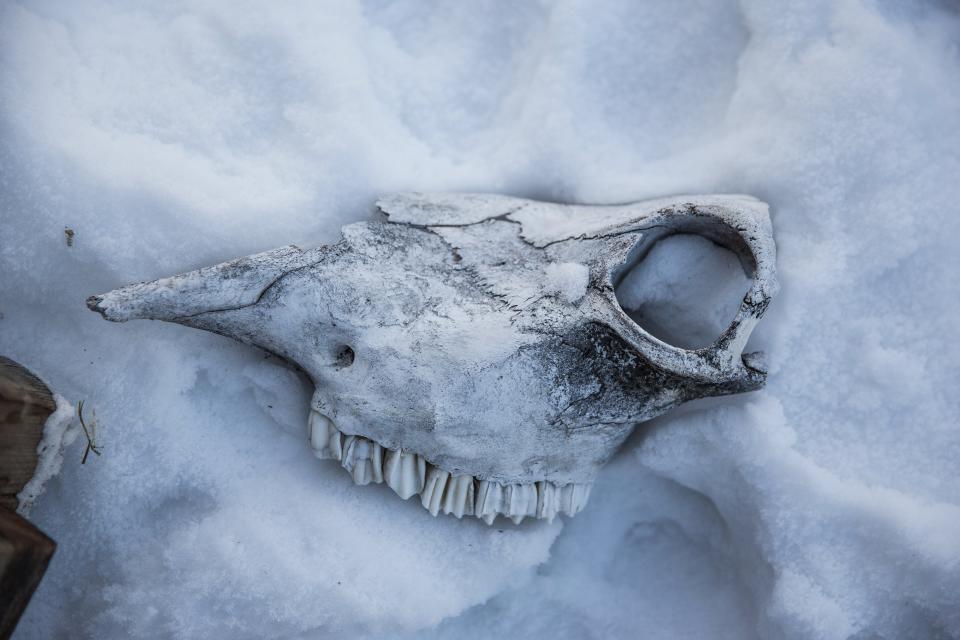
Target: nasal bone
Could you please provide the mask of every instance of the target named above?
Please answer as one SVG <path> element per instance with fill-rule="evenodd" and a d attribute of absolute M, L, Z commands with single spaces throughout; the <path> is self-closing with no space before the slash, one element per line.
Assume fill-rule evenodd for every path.
<path fill-rule="evenodd" d="M 91 296 L 86 302 L 88 307 L 108 320 L 119 322 L 135 319 L 154 319 L 174 322 L 208 313 L 237 309 L 254 304 L 270 286 L 286 273 L 307 262 L 307 253 L 295 246 L 291 245 L 174 276 L 127 286 L 103 294 Z"/>

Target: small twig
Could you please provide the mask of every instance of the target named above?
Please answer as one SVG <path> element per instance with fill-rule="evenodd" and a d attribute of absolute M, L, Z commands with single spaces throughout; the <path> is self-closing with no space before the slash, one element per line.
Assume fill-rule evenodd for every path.
<path fill-rule="evenodd" d="M 96 428 L 97 424 L 95 411 L 94 410 L 92 420 L 88 428 L 83 416 L 83 400 L 80 400 L 77 407 L 79 420 L 87 441 L 87 444 L 80 464 L 85 464 L 88 456 L 91 451 L 100 457 L 101 453 L 99 446 L 96 443 Z"/>

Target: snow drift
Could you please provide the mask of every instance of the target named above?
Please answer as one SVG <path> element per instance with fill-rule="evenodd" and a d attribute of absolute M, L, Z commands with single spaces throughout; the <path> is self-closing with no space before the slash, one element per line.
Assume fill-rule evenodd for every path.
<path fill-rule="evenodd" d="M 224 3 L 136 5 L 94 1 L 6 3 L 0 14 L 0 352 L 30 366 L 71 402 L 81 399 L 98 413 L 103 456 L 81 466 L 75 450 L 32 514 L 61 545 L 16 637 L 409 637 L 898 638 L 960 637 L 960 394 L 958 211 L 960 199 L 960 17 L 951 3 L 854 0 L 778 4 L 756 1 L 493 3 Z M 303 439 L 309 390 L 291 369 L 228 340 L 158 323 L 107 324 L 85 309 L 84 298 L 93 293 L 292 243 L 304 248 L 335 239 L 341 223 L 370 218 L 375 197 L 398 190 L 470 190 L 579 202 L 619 202 L 684 192 L 750 193 L 770 203 L 779 251 L 780 294 L 748 348 L 768 352 L 769 386 L 752 396 L 706 401 L 646 425 L 601 475 L 587 510 L 569 523 L 487 529 L 482 523 L 431 518 L 379 488 L 353 486 L 342 471 L 313 459 Z M 661 289 L 639 274 L 634 300 L 654 323 L 660 311 L 699 319 L 679 326 L 692 339 L 729 319 L 701 311 L 704 296 L 736 290 L 736 270 L 695 242 L 679 239 L 649 257 Z M 683 280 L 690 264 L 704 264 L 704 280 Z M 76 231 L 73 248 L 64 242 L 65 225 Z"/>

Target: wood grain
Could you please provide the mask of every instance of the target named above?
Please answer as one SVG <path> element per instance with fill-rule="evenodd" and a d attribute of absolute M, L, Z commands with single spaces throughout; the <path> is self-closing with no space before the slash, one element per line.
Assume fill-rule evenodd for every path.
<path fill-rule="evenodd" d="M 37 447 L 42 437 L 45 422 L 56 406 L 52 393 L 42 381 L 16 362 L 0 356 L 0 507 L 13 511 L 17 508 L 17 495 L 34 474 L 38 460 Z"/>
<path fill-rule="evenodd" d="M 54 542 L 26 520 L 16 514 L 0 508 L 0 640 L 5 640 L 11 636 L 18 621 L 40 581 L 52 557 L 56 547 Z"/>

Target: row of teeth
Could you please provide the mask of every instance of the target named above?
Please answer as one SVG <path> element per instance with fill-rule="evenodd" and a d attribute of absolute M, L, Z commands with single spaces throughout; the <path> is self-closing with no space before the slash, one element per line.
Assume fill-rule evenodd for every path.
<path fill-rule="evenodd" d="M 573 483 L 558 486 L 549 480 L 526 484 L 504 484 L 489 480 L 478 480 L 470 475 L 454 475 L 431 464 L 418 454 L 401 450 L 392 450 L 362 436 L 348 435 L 340 432 L 329 418 L 318 412 L 311 410 L 308 426 L 310 444 L 317 458 L 338 460 L 356 484 L 385 483 L 404 500 L 419 494 L 423 506 L 434 516 L 441 512 L 461 518 L 465 515 L 473 515 L 491 525 L 499 514 L 518 524 L 527 516 L 550 521 L 559 513 L 573 515 L 582 510 L 588 499 L 592 485 Z"/>

